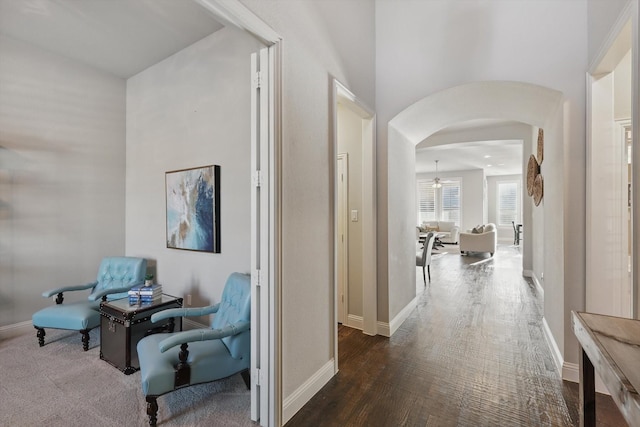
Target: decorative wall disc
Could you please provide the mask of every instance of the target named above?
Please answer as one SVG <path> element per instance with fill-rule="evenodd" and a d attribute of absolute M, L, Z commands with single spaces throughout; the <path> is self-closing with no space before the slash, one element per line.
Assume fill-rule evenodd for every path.
<path fill-rule="evenodd" d="M 533 189 L 534 181 L 536 177 L 540 172 L 540 168 L 535 156 L 531 154 L 528 161 L 527 170 L 526 183 L 528 196 L 533 196 Z"/>
<path fill-rule="evenodd" d="M 544 132 L 542 128 L 539 128 L 538 132 L 537 147 L 537 158 L 538 164 L 542 164 L 543 160 L 544 142 Z"/>
<path fill-rule="evenodd" d="M 534 204 L 538 207 L 543 197 L 543 179 L 542 175 L 538 174 L 534 180 L 533 193 Z"/>

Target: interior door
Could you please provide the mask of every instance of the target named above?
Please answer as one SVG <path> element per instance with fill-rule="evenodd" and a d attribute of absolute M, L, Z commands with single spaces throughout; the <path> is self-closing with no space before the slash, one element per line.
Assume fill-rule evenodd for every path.
<path fill-rule="evenodd" d="M 274 214 L 270 196 L 273 184 L 274 157 L 271 151 L 273 136 L 273 117 L 269 114 L 273 81 L 272 76 L 272 48 L 265 48 L 251 55 L 251 88 L 251 172 L 252 176 L 251 193 L 251 273 L 252 290 L 251 301 L 252 306 L 251 315 L 251 420 L 260 422 L 262 426 L 274 425 L 275 414 L 272 400 L 275 396 L 274 384 L 275 368 L 275 342 L 270 338 L 275 336 L 275 297 L 273 283 L 273 246 Z"/>
<path fill-rule="evenodd" d="M 348 251 L 348 153 L 342 153 L 337 155 L 337 172 L 338 192 L 337 203 L 338 223 L 336 240 L 338 249 L 337 259 L 338 265 L 338 322 L 343 324 L 347 321 L 348 311 L 348 280 L 349 274 Z"/>

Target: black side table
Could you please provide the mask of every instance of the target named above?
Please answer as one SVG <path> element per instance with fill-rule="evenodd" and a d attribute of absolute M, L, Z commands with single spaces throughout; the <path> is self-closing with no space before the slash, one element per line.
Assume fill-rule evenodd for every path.
<path fill-rule="evenodd" d="M 176 326 L 174 318 L 153 324 L 150 319 L 153 313 L 170 308 L 181 308 L 183 304 L 183 299 L 163 294 L 160 299 L 148 304 L 139 304 L 130 305 L 128 298 L 104 302 L 100 303 L 101 324 L 100 343 L 100 358 L 128 375 L 140 370 L 136 346 L 142 338 L 153 333 L 166 332 L 173 332 Z M 178 330 L 182 330 L 182 318 L 179 316 L 177 323 Z"/>

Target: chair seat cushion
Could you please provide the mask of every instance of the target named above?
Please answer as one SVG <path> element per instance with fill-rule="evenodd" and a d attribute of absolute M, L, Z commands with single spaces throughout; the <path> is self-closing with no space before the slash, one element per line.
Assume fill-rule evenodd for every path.
<path fill-rule="evenodd" d="M 90 301 L 77 301 L 79 302 L 66 303 L 53 305 L 40 310 L 32 315 L 32 321 L 34 326 L 46 328 L 78 330 L 92 329 L 100 325 L 99 301 L 92 302 Z"/>
<path fill-rule="evenodd" d="M 174 390 L 175 367 L 179 361 L 178 355 L 180 351 L 180 346 L 174 347 L 163 353 L 158 352 L 159 342 L 171 335 L 169 334 L 154 334 L 144 338 L 137 344 L 137 350 L 141 371 L 142 390 L 145 396 L 150 395 L 156 396 Z M 188 362 L 191 367 L 191 379 L 190 384 L 204 383 L 228 377 L 230 372 L 239 372 L 250 367 L 250 358 L 244 358 L 234 359 L 223 342 L 219 339 L 189 343 L 188 348 L 189 353 Z"/>

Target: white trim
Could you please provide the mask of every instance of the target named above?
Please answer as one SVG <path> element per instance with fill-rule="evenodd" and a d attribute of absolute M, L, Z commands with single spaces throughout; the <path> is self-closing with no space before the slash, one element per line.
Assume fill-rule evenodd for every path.
<path fill-rule="evenodd" d="M 378 335 L 379 334 L 387 337 L 391 337 L 399 328 L 402 324 L 410 315 L 412 311 L 416 308 L 417 304 L 417 297 L 416 297 L 408 304 L 388 323 L 381 322 L 377 322 Z"/>
<path fill-rule="evenodd" d="M 390 326 L 388 322 L 384 322 L 378 321 L 377 324 L 377 330 L 378 334 L 386 337 L 390 337 L 391 335 L 390 330 Z"/>
<path fill-rule="evenodd" d="M 579 368 L 578 364 L 573 363 L 565 362 L 562 368 L 562 379 L 570 382 L 579 383 Z"/>
<path fill-rule="evenodd" d="M 523 270 L 523 276 L 526 277 L 531 278 L 533 282 L 536 287 L 536 290 L 540 293 L 543 298 L 544 294 L 544 289 L 540 281 L 533 271 L 531 270 Z"/>
<path fill-rule="evenodd" d="M 182 322 L 182 330 L 189 330 L 206 328 L 210 328 L 210 325 L 203 324 L 190 319 L 186 318 L 183 317 Z"/>
<path fill-rule="evenodd" d="M 570 382 L 579 383 L 580 374 L 579 371 L 579 364 L 565 362 L 563 366 L 562 373 L 562 379 Z M 610 393 L 603 381 L 601 379 L 597 372 L 595 372 L 595 388 L 596 392 L 607 395 L 610 395 Z"/>
<path fill-rule="evenodd" d="M 332 359 L 324 364 L 321 368 L 299 387 L 289 396 L 284 399 L 283 404 L 283 412 L 282 417 L 283 425 L 287 423 L 315 394 L 319 392 L 322 387 L 334 376 L 334 360 Z"/>
<path fill-rule="evenodd" d="M 611 49 L 614 45 L 621 33 L 627 23 L 632 20 L 633 2 L 629 1 L 622 10 L 614 23 L 610 28 L 606 38 L 597 52 L 588 68 L 588 74 L 594 75 L 602 73 L 604 71 L 600 67 L 602 62 L 606 59 Z"/>
<path fill-rule="evenodd" d="M 238 0 L 193 0 L 215 15 L 218 20 L 225 25 L 232 25 L 248 32 L 260 40 L 268 46 L 279 42 L 282 37 Z"/>
<path fill-rule="evenodd" d="M 363 330 L 363 318 L 364 317 L 351 314 L 350 313 L 347 317 L 347 322 L 346 320 L 345 326 L 347 326 L 356 329 Z"/>
<path fill-rule="evenodd" d="M 35 331 L 31 320 L 26 321 L 0 327 L 0 341 L 28 334 L 31 331 Z"/>
<path fill-rule="evenodd" d="M 558 373 L 562 376 L 563 374 L 562 370 L 564 362 L 563 356 L 555 340 L 547 322 L 545 318 L 543 317 L 542 321 L 544 336 L 550 351 L 551 351 Z"/>

